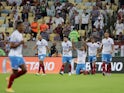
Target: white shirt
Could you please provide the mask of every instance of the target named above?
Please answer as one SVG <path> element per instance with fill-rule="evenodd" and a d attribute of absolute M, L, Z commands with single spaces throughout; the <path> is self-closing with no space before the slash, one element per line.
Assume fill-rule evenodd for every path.
<path fill-rule="evenodd" d="M 91 56 L 96 56 L 97 52 L 97 49 L 100 47 L 99 44 L 90 42 L 87 43 L 88 49 L 88 55 Z"/>
<path fill-rule="evenodd" d="M 40 42 L 39 39 L 36 44 L 37 46 L 38 51 L 38 55 L 44 55 L 42 54 L 46 55 L 47 51 L 46 45 L 47 46 L 48 46 L 48 42 L 44 39 L 43 38 Z"/>
<path fill-rule="evenodd" d="M 75 18 L 75 24 L 79 24 L 80 20 L 80 16 L 78 15 L 76 15 Z"/>
<path fill-rule="evenodd" d="M 100 29 L 103 29 L 104 25 L 103 21 L 102 20 L 100 21 L 96 20 L 94 24 L 94 25 L 97 29 L 100 25 Z"/>
<path fill-rule="evenodd" d="M 123 23 L 119 24 L 120 23 L 117 23 L 115 28 L 116 30 L 116 35 L 119 35 L 120 32 L 123 32 L 124 28 L 124 27 Z"/>
<path fill-rule="evenodd" d="M 82 24 L 88 24 L 89 20 L 89 15 L 87 14 L 86 16 L 83 12 L 82 17 Z"/>
<path fill-rule="evenodd" d="M 118 10 L 118 14 L 120 12 L 124 13 L 124 8 L 123 10 L 122 8 Z"/>
<path fill-rule="evenodd" d="M 112 46 L 114 43 L 113 39 L 111 38 L 107 38 L 109 39 L 104 38 L 102 41 L 103 49 L 102 50 L 102 54 L 110 54 L 110 53 L 112 50 Z"/>
<path fill-rule="evenodd" d="M 86 60 L 87 53 L 85 52 L 87 51 L 82 51 L 77 49 L 77 64 L 85 64 Z"/>
<path fill-rule="evenodd" d="M 16 43 L 20 43 L 23 39 L 23 37 L 22 33 L 21 33 L 17 30 L 15 30 L 10 37 L 10 42 Z M 11 48 L 9 54 L 7 55 L 11 56 L 15 56 L 22 57 L 22 51 L 23 45 L 22 44 L 16 48 Z"/>
<path fill-rule="evenodd" d="M 64 21 L 65 20 L 61 17 L 57 18 L 55 18 L 55 23 L 57 27 L 59 25 L 57 24 L 62 24 Z"/>
<path fill-rule="evenodd" d="M 64 42 L 63 40 L 62 45 L 63 52 L 62 53 L 64 57 L 72 57 L 72 51 L 69 49 L 72 48 L 72 43 L 70 41 Z"/>

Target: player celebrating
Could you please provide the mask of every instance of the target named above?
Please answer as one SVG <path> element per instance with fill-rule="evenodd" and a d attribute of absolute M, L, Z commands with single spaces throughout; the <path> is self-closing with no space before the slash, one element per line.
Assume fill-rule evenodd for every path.
<path fill-rule="evenodd" d="M 24 42 L 22 34 L 24 30 L 24 26 L 22 22 L 18 22 L 17 25 L 17 30 L 15 30 L 12 34 L 10 38 L 10 47 L 11 47 L 10 51 L 8 55 L 11 63 L 12 70 L 12 74 L 10 76 L 8 83 L 8 89 L 7 87 L 6 92 L 13 92 L 15 91 L 11 88 L 13 83 L 15 79 L 21 76 L 27 72 L 25 62 L 22 55 L 22 49 L 24 45 Z M 22 69 L 18 71 L 18 68 L 20 68 Z M 6 78 L 7 80 L 9 79 L 7 78 Z"/>
<path fill-rule="evenodd" d="M 107 32 L 105 32 L 104 37 L 105 37 L 102 41 L 102 48 L 101 46 L 102 52 L 102 60 L 103 64 L 102 65 L 103 73 L 104 77 L 106 74 L 110 75 L 111 69 L 111 63 L 110 63 L 112 60 L 112 54 L 114 51 L 114 43 L 113 39 L 109 37 L 109 33 Z M 107 65 L 108 66 L 106 66 L 106 65 Z M 106 68 L 107 67 L 107 70 Z"/>
<path fill-rule="evenodd" d="M 95 74 L 96 72 L 96 64 L 95 63 L 97 58 L 96 58 L 98 47 L 99 49 L 99 44 L 96 43 L 94 38 L 92 36 L 90 39 L 91 42 L 88 42 L 86 43 L 88 47 L 88 59 L 90 63 L 91 70 L 91 74 Z"/>
<path fill-rule="evenodd" d="M 48 43 L 45 39 L 44 40 L 40 34 L 38 37 L 38 41 L 37 41 L 35 46 L 34 49 L 38 49 L 38 54 L 39 62 L 39 66 L 38 73 L 36 73 L 36 75 L 40 75 L 40 71 L 42 67 L 43 74 L 41 75 L 45 75 L 45 71 L 44 64 L 43 62 L 46 56 L 47 50 L 49 50 L 48 47 Z"/>
<path fill-rule="evenodd" d="M 74 45 L 73 43 L 73 49 L 77 51 L 77 60 L 76 73 L 78 75 L 82 73 L 87 74 L 88 74 L 88 71 L 86 71 L 86 63 L 85 65 L 86 60 L 87 52 L 86 53 L 87 50 L 85 45 L 84 45 L 79 49 L 77 49 Z"/>
<path fill-rule="evenodd" d="M 62 43 L 62 51 L 63 49 L 62 56 L 62 62 L 63 62 L 60 72 L 61 75 L 65 74 L 64 73 L 64 68 L 67 62 L 69 63 L 69 75 L 71 75 L 71 63 L 70 65 L 72 58 L 72 44 L 65 35 L 64 40 Z"/>

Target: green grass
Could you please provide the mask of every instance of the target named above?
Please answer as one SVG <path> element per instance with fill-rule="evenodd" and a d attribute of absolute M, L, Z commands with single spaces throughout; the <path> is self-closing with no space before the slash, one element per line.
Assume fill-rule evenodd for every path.
<path fill-rule="evenodd" d="M 105 77 L 100 74 L 92 75 L 81 75 L 77 76 L 75 75 L 69 76 L 66 74 L 63 76 L 59 75 L 55 75 L 51 74 L 44 76 L 36 76 L 32 74 L 26 74 L 26 75 L 19 78 L 15 80 L 14 85 L 13 83 L 13 88 L 16 92 L 14 93 L 124 93 L 124 74 L 112 74 L 112 76 L 105 76 Z M 0 74 L 0 93 L 6 93 L 5 91 L 6 85 L 7 87 L 6 83 L 5 78 L 10 75 L 6 74 Z"/>

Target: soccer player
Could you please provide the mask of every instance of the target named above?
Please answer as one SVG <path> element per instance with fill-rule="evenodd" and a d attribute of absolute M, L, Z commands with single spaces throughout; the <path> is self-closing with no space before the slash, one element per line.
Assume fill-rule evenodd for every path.
<path fill-rule="evenodd" d="M 40 75 L 40 71 L 42 67 L 42 70 L 43 74 L 41 75 L 45 75 L 45 71 L 44 64 L 43 62 L 46 56 L 47 52 L 47 50 L 49 50 L 48 46 L 48 42 L 44 39 L 43 39 L 41 35 L 38 36 L 38 42 L 37 40 L 35 47 L 33 48 L 38 50 L 39 66 L 38 73 L 36 73 L 36 75 Z"/>
<path fill-rule="evenodd" d="M 77 49 L 73 44 L 73 49 L 77 51 L 77 60 L 76 73 L 78 75 L 82 73 L 87 74 L 88 74 L 88 71 L 86 71 L 86 63 L 85 65 L 86 61 L 87 51 L 86 53 L 87 50 L 86 45 L 84 45 L 79 49 Z"/>
<path fill-rule="evenodd" d="M 105 76 L 107 74 L 107 75 L 110 75 L 111 72 L 111 61 L 112 61 L 112 53 L 114 52 L 114 42 L 113 39 L 109 37 L 109 33 L 108 32 L 105 32 L 104 36 L 105 38 L 102 40 L 102 47 L 101 47 L 101 50 L 102 50 L 102 62 L 104 63 L 102 64 L 103 74 Z M 107 65 L 107 66 L 106 66 Z M 107 68 L 106 68 L 107 67 Z"/>
<path fill-rule="evenodd" d="M 63 50 L 62 55 L 62 62 L 63 62 L 60 72 L 61 75 L 65 74 L 64 73 L 64 68 L 67 62 L 69 63 L 69 75 L 71 75 L 71 63 L 70 65 L 72 58 L 72 44 L 65 35 L 63 42 L 62 43 L 62 52 Z"/>
<path fill-rule="evenodd" d="M 6 90 L 6 92 L 14 92 L 13 88 L 12 90 L 12 85 L 15 79 L 25 74 L 27 71 L 24 59 L 23 60 L 22 50 L 24 45 L 25 47 L 23 38 L 22 34 L 24 30 L 24 26 L 22 22 L 18 22 L 17 25 L 17 30 L 15 30 L 12 34 L 10 38 L 10 47 L 11 47 L 10 51 L 8 55 L 11 63 L 12 71 L 12 75 L 11 73 L 10 78 L 6 78 L 8 81 L 8 86 Z M 19 67 L 21 70 L 18 70 Z"/>
<path fill-rule="evenodd" d="M 88 47 L 88 59 L 90 63 L 91 70 L 91 74 L 95 74 L 96 72 L 96 64 L 95 63 L 97 59 L 96 55 L 97 55 L 98 48 L 100 47 L 99 44 L 98 45 L 95 41 L 95 39 L 96 38 L 92 37 L 90 39 L 91 42 L 87 42 L 86 44 Z"/>

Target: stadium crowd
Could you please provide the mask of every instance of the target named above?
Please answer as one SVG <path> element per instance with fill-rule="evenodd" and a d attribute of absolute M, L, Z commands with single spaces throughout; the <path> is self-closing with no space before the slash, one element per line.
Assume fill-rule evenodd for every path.
<path fill-rule="evenodd" d="M 112 37 L 118 44 L 118 41 L 120 45 L 124 43 L 124 1 L 122 0 L 6 0 L 0 0 L 0 49 L 4 52 L 0 53 L 0 54 L 4 56 L 10 49 L 9 46 L 9 37 L 14 30 L 16 29 L 16 23 L 22 20 L 25 26 L 25 30 L 23 35 L 25 39 L 25 41 L 29 42 L 33 41 L 35 42 L 39 34 L 43 36 L 42 37 L 48 41 L 52 42 L 55 41 L 61 41 L 63 40 L 63 36 L 67 36 L 70 40 L 74 42 L 78 42 L 82 40 L 83 38 L 88 40 L 90 36 L 93 36 L 96 40 L 100 42 L 102 39 L 106 31 L 110 33 L 110 37 Z M 53 46 L 50 48 L 53 49 Z"/>

